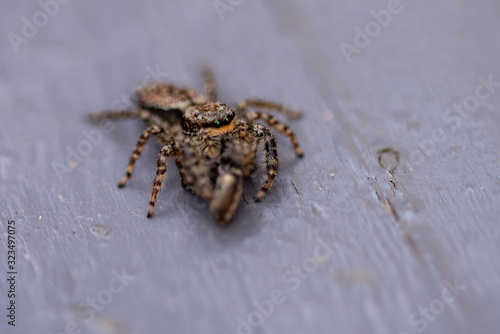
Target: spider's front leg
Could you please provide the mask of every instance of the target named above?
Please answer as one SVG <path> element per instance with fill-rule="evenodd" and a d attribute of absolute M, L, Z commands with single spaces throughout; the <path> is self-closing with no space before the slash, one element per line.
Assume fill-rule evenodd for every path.
<path fill-rule="evenodd" d="M 289 137 L 294 147 L 297 156 L 301 158 L 303 157 L 303 153 L 300 147 L 297 139 L 295 135 L 291 129 L 285 124 L 281 122 L 272 116 L 266 113 L 260 112 L 252 111 L 247 114 L 248 121 L 254 121 L 260 119 L 264 120 L 267 124 L 275 130 Z"/>
<path fill-rule="evenodd" d="M 178 154 L 178 150 L 174 143 L 170 143 L 172 144 L 165 145 L 161 150 L 158 156 L 157 163 L 157 167 L 156 174 L 154 180 L 152 192 L 150 199 L 150 202 L 147 215 L 148 218 L 152 216 L 154 207 L 158 193 L 161 189 L 164 178 L 166 172 L 167 164 L 167 157 L 174 156 Z"/>
<path fill-rule="evenodd" d="M 124 187 L 127 182 L 131 176 L 134 168 L 135 163 L 141 155 L 144 148 L 151 134 L 152 135 L 157 135 L 165 131 L 156 125 L 152 125 L 144 130 L 138 140 L 130 159 L 126 174 L 122 179 L 118 185 L 120 188 Z"/>
<path fill-rule="evenodd" d="M 259 124 L 253 124 L 249 129 L 249 131 L 254 132 L 259 141 L 263 140 L 264 144 L 265 155 L 266 171 L 267 177 L 254 199 L 257 202 L 261 201 L 267 192 L 274 182 L 277 176 L 278 168 L 278 154 L 277 145 L 274 137 L 270 131 L 265 127 Z"/>
<path fill-rule="evenodd" d="M 233 140 L 232 144 L 233 148 L 224 152 L 226 157 L 229 153 L 227 153 L 235 150 L 235 149 L 239 152 L 233 157 L 237 157 L 237 164 L 241 169 L 243 173 L 243 176 L 248 176 L 257 170 L 257 166 L 255 162 L 257 154 L 258 142 L 254 136 L 248 131 L 248 124 L 244 122 L 240 121 L 235 124 L 235 128 L 232 136 Z M 232 163 L 235 164 L 236 160 Z"/>

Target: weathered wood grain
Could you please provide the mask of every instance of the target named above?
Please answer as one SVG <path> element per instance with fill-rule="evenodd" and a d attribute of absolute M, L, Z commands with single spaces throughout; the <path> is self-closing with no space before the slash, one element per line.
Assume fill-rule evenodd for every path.
<path fill-rule="evenodd" d="M 1 14 L 2 46 L 0 68 L 0 231 L 1 333 L 210 333 L 415 333 L 498 333 L 500 305 L 500 136 L 500 87 L 483 81 L 500 82 L 500 5 L 494 1 L 372 1 L 235 1 L 220 17 L 212 1 L 115 1 L 73 1 L 51 8 L 55 15 L 15 52 L 8 38 L 10 31 L 22 36 L 23 16 L 30 22 L 41 8 L 38 3 L 4 3 Z M 206 64 L 216 72 L 221 98 L 229 104 L 250 96 L 276 100 L 304 111 L 304 119 L 288 122 L 301 142 L 306 158 L 297 160 L 288 139 L 278 136 L 281 164 L 277 182 L 261 204 L 242 202 L 231 227 L 221 229 L 209 219 L 207 205 L 181 188 L 178 173 L 172 161 L 152 219 L 145 218 L 159 147 L 149 143 L 125 189 L 115 187 L 124 174 L 128 159 L 142 128 L 133 121 L 117 122 L 109 132 L 85 122 L 85 113 L 126 105 L 134 87 L 146 81 L 165 80 L 201 88 L 200 70 Z M 17 327 L 7 326 L 6 221 L 17 222 Z M 71 166 L 65 174 L 53 167 L 66 165 L 67 150 L 88 150 L 86 156 L 70 156 Z M 246 183 L 245 196 L 249 200 L 257 190 L 256 178 Z M 349 62 L 341 49 L 359 45 Z M 370 38 L 356 36 L 368 23 Z"/>

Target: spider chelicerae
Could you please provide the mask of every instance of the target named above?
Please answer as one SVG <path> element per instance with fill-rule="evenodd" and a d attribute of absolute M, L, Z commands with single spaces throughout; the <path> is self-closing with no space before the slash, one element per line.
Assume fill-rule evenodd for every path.
<path fill-rule="evenodd" d="M 263 144 L 266 177 L 254 199 L 261 201 L 275 180 L 278 170 L 278 157 L 277 146 L 274 136 L 268 128 L 254 121 L 261 120 L 274 130 L 289 137 L 294 147 L 297 156 L 302 157 L 303 153 L 294 134 L 289 127 L 267 113 L 254 109 L 267 109 L 277 111 L 291 118 L 299 118 L 301 113 L 274 102 L 252 99 L 243 100 L 231 108 L 218 101 L 215 81 L 211 70 L 204 70 L 202 74 L 204 81 L 204 94 L 194 90 L 166 83 L 154 83 L 145 85 L 137 92 L 136 101 L 137 106 L 130 109 L 108 111 L 88 115 L 91 121 L 98 122 L 104 119 L 116 119 L 139 118 L 148 125 L 140 137 L 131 156 L 125 177 L 119 182 L 119 187 L 123 187 L 131 176 L 136 161 L 140 156 L 150 136 L 154 135 L 162 145 L 157 161 L 157 168 L 147 215 L 151 218 L 156 199 L 163 182 L 169 157 L 176 157 L 176 164 L 180 173 L 182 186 L 208 201 L 211 216 L 219 225 L 225 225 L 233 216 L 242 195 L 243 179 L 257 169 L 256 161 L 259 144 Z"/>

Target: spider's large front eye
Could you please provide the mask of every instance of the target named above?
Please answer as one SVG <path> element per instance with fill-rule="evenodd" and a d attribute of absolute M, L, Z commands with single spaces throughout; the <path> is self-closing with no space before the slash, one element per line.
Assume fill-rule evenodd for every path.
<path fill-rule="evenodd" d="M 229 122 L 229 118 L 227 117 L 226 116 L 225 120 L 228 124 Z"/>
<path fill-rule="evenodd" d="M 220 123 L 217 119 L 215 122 L 216 125 L 220 125 Z"/>

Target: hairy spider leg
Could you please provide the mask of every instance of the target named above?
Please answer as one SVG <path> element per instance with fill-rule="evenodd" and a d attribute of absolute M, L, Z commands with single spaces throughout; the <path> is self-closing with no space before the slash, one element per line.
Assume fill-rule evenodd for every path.
<path fill-rule="evenodd" d="M 161 133 L 165 132 L 165 130 L 156 125 L 151 125 L 142 132 L 141 136 L 140 136 L 132 154 L 127 168 L 126 174 L 119 183 L 117 187 L 123 188 L 131 176 L 134 168 L 135 163 L 141 155 L 144 148 L 146 144 L 149 139 L 150 135 L 157 135 Z"/>
<path fill-rule="evenodd" d="M 152 193 L 150 199 L 150 203 L 148 209 L 147 217 L 150 218 L 153 214 L 153 210 L 156 200 L 158 192 L 161 190 L 162 184 L 164 179 L 167 166 L 167 157 L 174 156 L 178 154 L 178 150 L 175 146 L 175 144 L 169 144 L 164 146 L 163 146 L 158 156 L 157 163 L 157 167 L 156 174 L 154 179 Z"/>
<path fill-rule="evenodd" d="M 243 172 L 243 176 L 248 176 L 257 170 L 257 166 L 254 161 L 257 155 L 258 142 L 254 136 L 247 131 L 249 127 L 247 123 L 240 121 L 235 124 L 232 136 L 232 141 L 240 144 L 238 145 L 241 157 L 240 160 L 241 160 L 239 164 Z"/>
<path fill-rule="evenodd" d="M 261 112 L 252 111 L 247 114 L 247 116 L 250 121 L 254 121 L 260 119 L 264 120 L 269 126 L 280 133 L 285 135 L 289 137 L 294 147 L 296 155 L 301 158 L 303 157 L 303 153 L 300 147 L 297 139 L 295 135 L 291 129 L 286 125 L 275 118 L 271 115 Z"/>
<path fill-rule="evenodd" d="M 255 124 L 249 128 L 255 132 L 256 137 L 264 142 L 266 170 L 267 177 L 254 199 L 257 202 L 261 201 L 267 192 L 274 182 L 277 175 L 278 169 L 278 154 L 277 145 L 274 137 L 272 133 L 265 127 L 259 124 Z"/>

